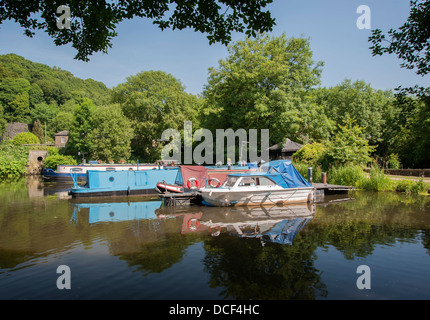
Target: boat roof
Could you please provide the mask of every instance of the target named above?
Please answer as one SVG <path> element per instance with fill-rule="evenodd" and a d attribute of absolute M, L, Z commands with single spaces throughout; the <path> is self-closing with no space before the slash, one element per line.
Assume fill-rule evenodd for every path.
<path fill-rule="evenodd" d="M 246 176 L 250 177 L 257 176 L 265 176 L 270 178 L 279 185 L 286 188 L 309 187 L 313 186 L 299 173 L 290 160 L 275 160 L 264 164 L 260 167 L 265 171 L 236 174 L 229 174 L 229 176 L 243 177 Z"/>
<path fill-rule="evenodd" d="M 273 176 L 276 174 L 273 174 L 265 172 L 250 172 L 246 173 L 232 173 L 227 175 L 230 176 L 241 177 L 256 176 Z"/>

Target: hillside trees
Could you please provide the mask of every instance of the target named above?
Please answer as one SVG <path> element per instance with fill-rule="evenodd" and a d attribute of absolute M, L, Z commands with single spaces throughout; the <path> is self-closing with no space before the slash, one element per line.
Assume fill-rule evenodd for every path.
<path fill-rule="evenodd" d="M 0 102 L 4 107 L 4 115 L 5 119 L 9 122 L 19 121 L 20 122 L 25 122 L 29 121 L 30 111 L 29 91 L 31 87 L 30 83 L 27 79 L 21 78 L 16 79 L 14 78 L 6 78 L 1 80 L 0 87 Z"/>
<path fill-rule="evenodd" d="M 73 76 L 70 72 L 30 61 L 14 54 L 0 55 L 0 133 L 4 132 L 6 123 L 15 122 L 23 122 L 31 125 L 38 120 L 45 130 L 46 123 L 46 135 L 52 139 L 56 131 L 69 130 L 72 123 L 73 112 L 75 107 L 82 103 L 84 98 L 90 98 L 97 105 L 108 103 L 109 90 L 104 84 L 90 79 L 83 80 Z"/>

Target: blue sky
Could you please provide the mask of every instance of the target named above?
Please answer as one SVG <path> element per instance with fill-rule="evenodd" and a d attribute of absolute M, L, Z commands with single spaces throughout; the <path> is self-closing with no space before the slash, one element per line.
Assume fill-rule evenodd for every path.
<path fill-rule="evenodd" d="M 98 53 L 91 56 L 89 62 L 83 62 L 72 59 L 77 52 L 70 46 L 55 47 L 52 39 L 43 32 L 38 32 L 34 38 L 29 38 L 23 35 L 23 30 L 18 24 L 8 21 L 0 25 L 0 54 L 15 53 L 35 62 L 60 67 L 83 79 L 90 78 L 104 83 L 110 88 L 126 81 L 127 77 L 146 70 L 160 70 L 170 73 L 182 82 L 189 93 L 200 94 L 207 82 L 208 68 L 218 66 L 218 61 L 227 57 L 227 48 L 220 44 L 210 45 L 205 35 L 191 30 L 169 30 L 161 31 L 148 20 L 137 18 L 120 23 L 117 27 L 118 36 L 113 40 L 113 46 L 107 54 Z M 367 5 L 371 10 L 371 29 L 379 28 L 386 32 L 391 28 L 396 29 L 405 22 L 409 14 L 409 0 L 275 0 L 267 7 L 277 21 L 272 34 L 276 36 L 284 33 L 289 37 L 304 37 L 309 38 L 315 61 L 323 61 L 325 64 L 321 78 L 321 85 L 326 87 L 335 86 L 345 79 L 364 80 L 377 89 L 392 89 L 398 86 L 429 85 L 429 78 L 416 75 L 413 71 L 400 68 L 401 61 L 394 55 L 372 57 L 368 40 L 371 30 L 357 29 L 356 22 L 360 15 L 356 12 L 359 5 Z M 233 41 L 244 39 L 244 34 L 233 34 Z"/>

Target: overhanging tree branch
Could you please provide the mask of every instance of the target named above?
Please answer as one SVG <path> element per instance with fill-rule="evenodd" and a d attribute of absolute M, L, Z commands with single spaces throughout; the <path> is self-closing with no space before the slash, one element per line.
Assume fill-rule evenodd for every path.
<path fill-rule="evenodd" d="M 126 19 L 131 19 L 137 17 L 149 19 L 162 30 L 168 29 L 179 30 L 190 28 L 206 34 L 210 44 L 217 42 L 228 44 L 231 40 L 231 32 L 244 32 L 248 35 L 254 35 L 259 32 L 270 32 L 275 24 L 270 12 L 262 10 L 274 0 L 163 0 L 159 1 L 121 0 L 115 2 L 104 0 L 100 1 L 82 0 L 44 0 L 40 1 L 24 0 L 20 1 L 12 0 L 0 0 L 0 25 L 3 21 L 12 20 L 20 24 L 24 29 L 24 34 L 30 37 L 34 36 L 36 30 L 44 30 L 52 37 L 57 46 L 71 44 L 77 51 L 75 59 L 89 62 L 89 56 L 96 52 L 107 52 L 112 46 L 112 39 L 117 35 L 115 31 L 117 24 Z M 70 29 L 58 29 L 56 21 L 57 17 L 56 10 L 61 4 L 70 7 L 72 18 Z"/>

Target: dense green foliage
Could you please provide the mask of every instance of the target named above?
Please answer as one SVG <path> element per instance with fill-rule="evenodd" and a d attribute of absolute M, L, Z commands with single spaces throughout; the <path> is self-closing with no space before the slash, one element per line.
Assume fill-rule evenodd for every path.
<path fill-rule="evenodd" d="M 159 159 L 162 145 L 157 143 L 153 147 L 153 140 L 157 140 L 161 138 L 163 131 L 170 128 L 183 131 L 184 121 L 192 121 L 195 128 L 199 128 L 199 119 L 198 119 L 201 102 L 199 98 L 193 95 L 186 93 L 183 84 L 171 75 L 161 71 L 146 71 L 127 78 L 126 82 L 114 88 L 112 94 L 112 101 L 120 105 L 124 114 L 130 121 L 134 130 L 134 138 L 132 144 L 133 150 L 135 155 L 147 161 L 154 161 Z"/>
<path fill-rule="evenodd" d="M 14 145 L 33 144 L 40 144 L 40 141 L 38 137 L 34 134 L 30 132 L 25 132 L 17 134 L 13 139 L 12 142 Z"/>
<path fill-rule="evenodd" d="M 295 153 L 294 154 L 294 161 L 302 163 L 309 165 L 307 166 L 317 167 L 321 165 L 320 160 L 322 156 L 325 152 L 326 150 L 326 146 L 322 143 L 315 142 L 315 143 L 305 145 Z"/>
<path fill-rule="evenodd" d="M 303 170 L 310 165 L 317 172 L 334 170 L 338 168 L 365 166 L 374 158 L 380 166 L 393 168 L 406 167 L 430 167 L 430 99 L 424 95 L 394 94 L 389 91 L 376 90 L 364 81 L 345 80 L 338 85 L 328 88 L 319 86 L 323 63 L 313 61 L 309 39 L 287 38 L 284 34 L 278 37 L 261 34 L 228 45 L 228 56 L 208 71 L 208 81 L 202 96 L 189 95 L 180 80 L 163 71 L 143 71 L 128 77 L 126 81 L 112 89 L 91 79 L 84 80 L 74 77 L 70 72 L 32 62 L 13 54 L 0 56 L 0 130 L 4 131 L 6 124 L 14 121 L 28 123 L 39 141 L 53 142 L 55 132 L 69 130 L 69 142 L 60 153 L 71 156 L 79 162 L 84 156 L 86 160 L 151 162 L 159 159 L 164 144 L 159 141 L 165 129 L 177 129 L 183 135 L 185 121 L 192 121 L 193 132 L 201 128 L 209 129 L 215 137 L 217 129 L 269 129 L 271 146 L 288 138 L 306 145 L 295 155 Z M 26 140 L 26 144 L 38 142 Z"/>
<path fill-rule="evenodd" d="M 326 144 L 326 149 L 320 156 L 319 161 L 324 170 L 328 170 L 331 166 L 356 165 L 360 165 L 364 166 L 371 160 L 370 155 L 374 148 L 368 145 L 368 141 L 363 135 L 361 127 L 354 123 L 354 121 L 348 118 L 344 121 L 345 125 L 339 125 L 338 130 Z"/>
<path fill-rule="evenodd" d="M 203 126 L 212 130 L 216 128 L 249 129 L 270 129 L 270 143 L 274 144 L 282 141 L 287 137 L 293 140 L 301 140 L 328 138 L 332 124 L 326 117 L 322 106 L 314 102 L 310 94 L 310 89 L 319 84 L 321 71 L 322 63 L 313 61 L 308 39 L 295 38 L 289 39 L 284 35 L 277 37 L 272 37 L 268 35 L 260 35 L 255 38 L 249 38 L 235 43 L 229 46 L 229 56 L 224 60 L 220 60 L 218 68 L 210 68 L 208 83 L 205 89 L 204 95 L 206 99 L 205 105 Z"/>
<path fill-rule="evenodd" d="M 21 122 L 32 124 L 38 119 L 44 129 L 46 123 L 47 137 L 51 137 L 58 131 L 69 129 L 70 117 L 76 105 L 82 102 L 83 98 L 90 98 L 97 105 L 107 102 L 109 90 L 104 84 L 91 79 L 83 80 L 74 76 L 69 72 L 56 67 L 52 68 L 39 63 L 32 62 L 14 54 L 0 55 L 0 119 L 0 134 L 4 133 L 4 122 Z"/>
<path fill-rule="evenodd" d="M 322 104 L 328 117 L 337 123 L 342 123 L 343 119 L 350 118 L 355 119 L 356 123 L 362 128 L 364 136 L 368 139 L 370 144 L 375 145 L 382 141 L 382 136 L 386 122 L 385 117 L 385 112 L 389 109 L 392 102 L 392 93 L 374 89 L 368 84 L 363 81 L 352 82 L 348 79 L 336 86 L 331 88 L 321 88 L 315 92 L 317 103 Z"/>
<path fill-rule="evenodd" d="M 416 85 L 408 88 L 397 87 L 396 102 L 397 108 L 393 109 L 389 119 L 393 121 L 388 128 L 388 135 L 384 140 L 388 142 L 385 147 L 399 154 L 401 162 L 408 166 L 415 167 L 430 167 L 430 87 L 421 87 Z M 414 70 L 417 75 L 428 76 L 430 69 L 430 34 L 429 30 L 430 20 L 430 0 L 410 0 L 410 13 L 405 23 L 396 30 L 392 27 L 386 36 L 380 29 L 373 30 L 369 40 L 372 44 L 371 49 L 373 55 L 394 54 L 400 59 L 402 68 Z"/>
<path fill-rule="evenodd" d="M 73 157 L 60 154 L 52 154 L 47 157 L 44 161 L 44 167 L 48 169 L 51 169 L 56 170 L 58 165 L 75 165 L 78 163 L 77 162 Z"/>
<path fill-rule="evenodd" d="M 93 143 L 90 152 L 93 158 L 100 159 L 105 159 L 109 161 L 113 161 L 117 163 L 122 160 L 124 161 L 130 158 L 131 154 L 131 142 L 134 135 L 131 123 L 124 115 L 121 109 L 118 105 L 108 105 L 97 108 L 95 108 L 92 117 L 92 129 L 87 138 Z"/>
<path fill-rule="evenodd" d="M 18 178 L 24 176 L 26 173 L 26 167 L 28 160 L 28 150 L 26 147 L 9 143 L 4 143 L 0 145 L 0 179 L 11 178 Z"/>
<path fill-rule="evenodd" d="M 133 137 L 133 132 L 130 121 L 124 115 L 118 105 L 112 105 L 96 106 L 90 99 L 85 99 L 82 104 L 76 107 L 73 114 L 73 121 L 69 131 L 69 141 L 66 148 L 66 153 L 74 156 L 80 155 L 90 158 L 106 161 L 118 161 L 129 159 L 131 154 L 131 140 Z"/>

